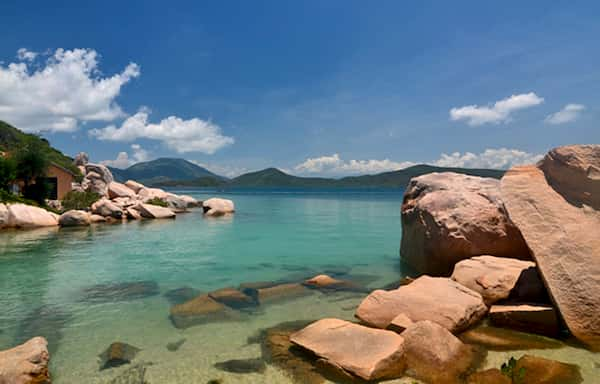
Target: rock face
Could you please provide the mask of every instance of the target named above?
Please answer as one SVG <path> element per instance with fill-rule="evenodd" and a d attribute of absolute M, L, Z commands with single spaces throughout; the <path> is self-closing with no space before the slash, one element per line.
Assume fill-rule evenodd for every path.
<path fill-rule="evenodd" d="M 109 183 L 108 186 L 108 196 L 112 199 L 122 197 L 133 197 L 135 196 L 135 192 L 125 185 L 117 182 L 112 181 L 114 182 Z"/>
<path fill-rule="evenodd" d="M 105 165 L 89 163 L 85 165 L 85 175 L 84 180 L 82 184 L 87 191 L 95 192 L 102 196 L 108 196 L 108 187 L 111 182 L 113 182 L 113 176 L 109 169 Z"/>
<path fill-rule="evenodd" d="M 140 213 L 141 216 L 145 218 L 155 219 L 159 219 L 174 218 L 176 216 L 174 212 L 167 208 L 162 207 L 150 204 L 140 204 L 135 207 Z"/>
<path fill-rule="evenodd" d="M 90 225 L 91 221 L 90 215 L 88 212 L 79 210 L 69 210 L 61 215 L 58 220 L 59 224 L 64 227 L 75 226 L 85 226 Z"/>
<path fill-rule="evenodd" d="M 429 320 L 434 322 L 454 333 L 462 331 L 477 323 L 487 312 L 487 308 L 480 294 L 447 278 L 435 278 L 427 276 L 422 276 L 411 283 L 391 291 L 376 290 L 364 299 L 356 311 L 356 316 L 362 321 L 371 326 L 379 328 L 387 328 L 396 317 L 402 314 L 414 322 Z"/>
<path fill-rule="evenodd" d="M 400 254 L 403 261 L 421 273 L 449 276 L 457 261 L 480 255 L 488 255 L 526 259 L 530 257 L 527 247 L 519 231 L 508 217 L 500 196 L 499 181 L 495 179 L 470 176 L 453 173 L 432 173 L 412 179 L 405 193 L 402 206 L 402 237 Z"/>
<path fill-rule="evenodd" d="M 502 195 L 512 221 L 518 226 L 528 245 L 551 297 L 573 335 L 594 349 L 600 349 L 600 296 L 597 292 L 600 288 L 600 213 L 597 199 L 600 194 L 600 145 L 563 147 L 552 150 L 541 162 L 539 167 L 531 166 L 514 167 L 502 178 Z"/>
<path fill-rule="evenodd" d="M 91 207 L 92 213 L 100 215 L 106 217 L 111 217 L 117 219 L 121 219 L 123 215 L 123 211 L 121 207 L 111 201 L 107 199 L 103 198 L 95 202 Z"/>
<path fill-rule="evenodd" d="M 407 374 L 430 383 L 448 384 L 461 382 L 460 378 L 468 371 L 481 362 L 483 355 L 478 355 L 478 350 L 464 344 L 446 329 L 437 324 L 430 321 L 420 321 L 409 327 L 401 334 L 404 339 L 404 350 L 407 367 Z"/>
<path fill-rule="evenodd" d="M 41 337 L 35 337 L 23 344 L 11 349 L 0 352 L 0 383 L 5 384 L 39 384 L 50 383 L 48 368 L 49 355 L 47 347 L 47 341 Z"/>
<path fill-rule="evenodd" d="M 404 342 L 403 337 L 391 331 L 373 329 L 338 319 L 329 318 L 320 320 L 291 335 L 290 339 L 292 343 L 310 351 L 316 355 L 324 359 L 329 363 L 366 380 L 372 380 L 386 378 L 393 378 L 401 376 L 404 370 L 403 355 L 404 350 L 403 346 Z"/>
<path fill-rule="evenodd" d="M 217 198 L 210 198 L 202 203 L 203 208 L 205 215 L 210 216 L 219 216 L 235 212 L 235 207 L 233 201 L 225 199 Z"/>
<path fill-rule="evenodd" d="M 8 206 L 8 218 L 7 222 L 9 227 L 24 228 L 29 228 L 49 226 L 54 226 L 58 225 L 58 216 L 46 210 L 41 208 L 23 204 L 12 204 Z"/>
<path fill-rule="evenodd" d="M 535 305 L 522 304 L 518 305 L 495 305 L 490 308 L 489 317 L 492 324 L 496 326 L 507 327 L 521 330 L 533 333 L 543 334 L 552 336 L 558 334 L 560 329 L 557 314 L 555 310 L 552 306 L 544 305 Z"/>
<path fill-rule="evenodd" d="M 537 301 L 545 299 L 545 289 L 533 262 L 489 256 L 479 256 L 458 262 L 454 268 L 452 279 L 465 286 L 481 294 L 486 304 L 490 305 L 500 300 L 509 298 L 513 292 L 513 297 L 523 301 Z"/>

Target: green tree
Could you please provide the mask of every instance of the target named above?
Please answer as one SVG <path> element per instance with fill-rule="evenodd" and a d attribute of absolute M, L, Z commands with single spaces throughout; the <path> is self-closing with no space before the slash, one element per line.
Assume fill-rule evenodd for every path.
<path fill-rule="evenodd" d="M 9 191 L 9 187 L 10 183 L 16 179 L 17 175 L 17 165 L 15 160 L 11 158 L 6 157 L 0 157 L 0 190 Z"/>
<path fill-rule="evenodd" d="M 15 154 L 17 165 L 17 177 L 23 180 L 26 186 L 30 185 L 39 177 L 43 177 L 46 173 L 50 162 L 46 153 L 42 147 L 42 141 L 29 138 L 20 147 Z"/>

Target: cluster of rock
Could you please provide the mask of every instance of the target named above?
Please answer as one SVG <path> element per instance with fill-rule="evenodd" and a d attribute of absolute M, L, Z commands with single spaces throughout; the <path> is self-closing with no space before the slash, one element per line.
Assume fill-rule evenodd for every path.
<path fill-rule="evenodd" d="M 48 226 L 84 226 L 99 222 L 125 220 L 156 219 L 175 218 L 177 213 L 182 213 L 193 207 L 202 207 L 205 215 L 210 216 L 220 216 L 233 213 L 235 209 L 234 204 L 230 199 L 213 198 L 201 202 L 188 195 L 177 195 L 158 188 L 151 188 L 132 180 L 122 183 L 114 181 L 113 175 L 107 167 L 101 164 L 89 163 L 87 154 L 81 153 L 75 157 L 74 163 L 80 170 L 83 176 L 81 183 L 73 183 L 73 190 L 80 192 L 93 192 L 102 197 L 86 210 L 71 210 L 59 215 L 41 208 L 22 204 L 0 205 L 0 228 L 10 227 L 17 228 L 30 228 Z M 165 206 L 156 205 L 157 201 Z"/>
<path fill-rule="evenodd" d="M 402 208 L 403 236 L 401 246 L 402 262 L 423 276 L 396 289 L 372 291 L 361 303 L 355 313 L 361 324 L 335 319 L 320 320 L 289 336 L 291 343 L 315 356 L 320 366 L 347 376 L 364 380 L 382 380 L 408 375 L 429 383 L 453 383 L 582 382 L 578 367 L 526 355 L 514 363 L 527 377 L 512 377 L 496 369 L 474 373 L 482 358 L 482 351 L 462 340 L 488 342 L 497 335 L 470 330 L 487 316 L 492 325 L 558 337 L 564 323 L 571 334 L 593 350 L 600 348 L 600 249 L 600 145 L 562 147 L 551 150 L 539 164 L 514 168 L 508 171 L 501 181 L 451 173 L 434 173 L 412 179 L 404 197 Z"/>

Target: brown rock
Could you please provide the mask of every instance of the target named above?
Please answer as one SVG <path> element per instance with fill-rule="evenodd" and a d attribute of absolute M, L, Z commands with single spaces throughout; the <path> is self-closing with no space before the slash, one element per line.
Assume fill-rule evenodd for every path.
<path fill-rule="evenodd" d="M 477 372 L 472 374 L 468 377 L 467 384 L 513 384 L 512 380 L 507 376 L 503 374 L 499 369 L 494 368 L 483 371 Z"/>
<path fill-rule="evenodd" d="M 232 318 L 233 314 L 227 307 L 211 298 L 207 295 L 201 295 L 182 304 L 174 305 L 170 311 L 170 317 L 172 322 L 176 328 L 187 328 L 191 326 L 217 320 L 224 320 Z"/>
<path fill-rule="evenodd" d="M 47 341 L 42 337 L 34 337 L 23 344 L 8 350 L 0 351 L 0 383 L 5 384 L 50 384 L 50 379 L 48 369 L 49 355 L 47 347 Z"/>
<path fill-rule="evenodd" d="M 402 206 L 402 237 L 400 254 L 403 261 L 420 272 L 435 275 L 450 275 L 455 264 L 461 260 L 480 255 L 492 255 L 502 257 L 518 257 L 529 258 L 528 249 L 519 232 L 507 215 L 500 197 L 499 181 L 495 179 L 470 176 L 448 172 L 446 173 L 433 173 L 417 177 L 412 179 L 405 193 Z"/>
<path fill-rule="evenodd" d="M 300 284 L 296 283 L 290 283 L 286 284 L 281 284 L 270 287 L 257 289 L 255 294 L 252 294 L 251 290 L 246 290 L 246 292 L 257 299 L 260 304 L 271 303 L 287 299 L 295 298 L 309 294 L 308 290 Z"/>
<path fill-rule="evenodd" d="M 379 328 L 387 328 L 398 315 L 403 314 L 414 322 L 428 320 L 435 322 L 454 333 L 464 330 L 478 322 L 486 314 L 487 309 L 480 294 L 467 288 L 448 278 L 435 278 L 427 276 L 422 276 L 411 283 L 392 291 L 376 290 L 363 300 L 356 312 L 356 316 L 362 321 L 371 326 Z"/>
<path fill-rule="evenodd" d="M 131 362 L 140 350 L 139 348 L 133 346 L 126 343 L 120 342 L 114 342 L 102 353 L 99 355 L 100 359 L 100 370 L 112 368 L 131 363 Z"/>
<path fill-rule="evenodd" d="M 360 287 L 356 284 L 350 281 L 335 279 L 330 276 L 325 274 L 321 274 L 313 277 L 304 281 L 303 285 L 307 287 L 324 291 L 347 291 L 360 290 Z"/>
<path fill-rule="evenodd" d="M 493 325 L 502 327 L 506 327 L 521 330 L 532 333 L 543 334 L 552 336 L 558 335 L 560 330 L 557 315 L 554 307 L 546 305 L 537 305 L 519 304 L 517 305 L 495 305 L 490 308 L 489 317 Z"/>
<path fill-rule="evenodd" d="M 535 356 L 525 355 L 517 360 L 514 372 L 519 373 L 523 367 L 524 374 L 520 382 L 530 384 L 578 384 L 583 382 L 579 367 L 575 365 L 547 359 Z"/>
<path fill-rule="evenodd" d="M 594 349 L 600 349 L 600 297 L 597 293 L 600 288 L 600 212 L 597 205 L 600 192 L 600 145 L 563 147 L 552 150 L 539 165 L 546 173 L 534 166 L 514 167 L 502 178 L 502 195 L 511 218 L 518 226 L 530 248 L 544 282 L 553 301 L 560 312 L 567 326 L 573 335 Z"/>
<path fill-rule="evenodd" d="M 512 330 L 508 329 L 485 326 L 481 326 L 462 333 L 458 336 L 464 343 L 480 345 L 490 350 L 504 351 L 513 350 L 540 349 L 551 349 L 560 348 L 564 346 L 561 342 L 550 338 Z"/>
<path fill-rule="evenodd" d="M 252 297 L 244 293 L 239 290 L 232 288 L 224 288 L 209 293 L 208 296 L 213 299 L 232 308 L 239 309 L 243 308 L 252 307 L 258 305 L 257 301 Z"/>
<path fill-rule="evenodd" d="M 464 344 L 446 329 L 437 324 L 430 321 L 419 321 L 406 329 L 402 334 L 404 341 L 404 353 L 407 366 L 407 374 L 430 383 L 443 384 L 452 384 L 461 382 L 466 373 L 471 370 L 480 363 L 485 355 L 479 350 Z"/>
<path fill-rule="evenodd" d="M 454 268 L 452 279 L 465 286 L 481 294 L 487 305 L 490 305 L 500 300 L 509 298 L 514 291 L 513 296 L 521 300 L 533 301 L 537 299 L 541 300 L 545 300 L 545 289 L 541 280 L 535 270 L 535 263 L 528 261 L 490 256 L 477 256 L 457 263 Z M 524 289 L 517 287 L 517 283 L 528 288 Z M 520 292 L 523 295 L 528 295 L 531 297 L 518 297 Z M 524 273 L 528 269 L 532 269 L 533 273 Z M 537 293 L 537 297 L 533 297 Z"/>
<path fill-rule="evenodd" d="M 91 222 L 90 215 L 88 212 L 79 210 L 69 210 L 61 215 L 58 220 L 60 225 L 64 227 L 75 226 L 88 226 Z"/>
<path fill-rule="evenodd" d="M 176 216 L 174 212 L 167 208 L 162 207 L 150 204 L 145 204 L 141 203 L 136 206 L 136 208 L 140 213 L 141 217 L 152 219 L 160 219 L 175 218 Z"/>
<path fill-rule="evenodd" d="M 400 377 L 404 371 L 403 354 L 403 338 L 394 332 L 369 328 L 342 320 L 329 318 L 320 320 L 291 335 L 290 341 L 322 358 L 351 373 L 366 380 Z"/>

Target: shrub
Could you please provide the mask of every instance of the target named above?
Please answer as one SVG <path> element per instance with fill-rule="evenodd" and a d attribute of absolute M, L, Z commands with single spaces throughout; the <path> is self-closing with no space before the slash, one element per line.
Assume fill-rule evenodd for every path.
<path fill-rule="evenodd" d="M 17 165 L 15 160 L 11 158 L 5 158 L 0 155 L 0 190 L 8 191 L 10 183 L 16 179 L 17 171 Z"/>
<path fill-rule="evenodd" d="M 0 203 L 20 203 L 28 205 L 36 206 L 40 206 L 39 205 L 36 201 L 29 200 L 18 195 L 16 195 L 10 192 L 0 189 Z"/>
<path fill-rule="evenodd" d="M 146 202 L 148 204 L 154 205 L 162 207 L 168 207 L 168 203 L 163 200 L 157 197 L 151 199 Z"/>
<path fill-rule="evenodd" d="M 65 211 L 72 210 L 83 210 L 87 209 L 94 203 L 99 200 L 101 196 L 97 193 L 88 191 L 84 192 L 74 191 L 69 191 L 64 197 L 62 201 L 62 206 Z"/>

